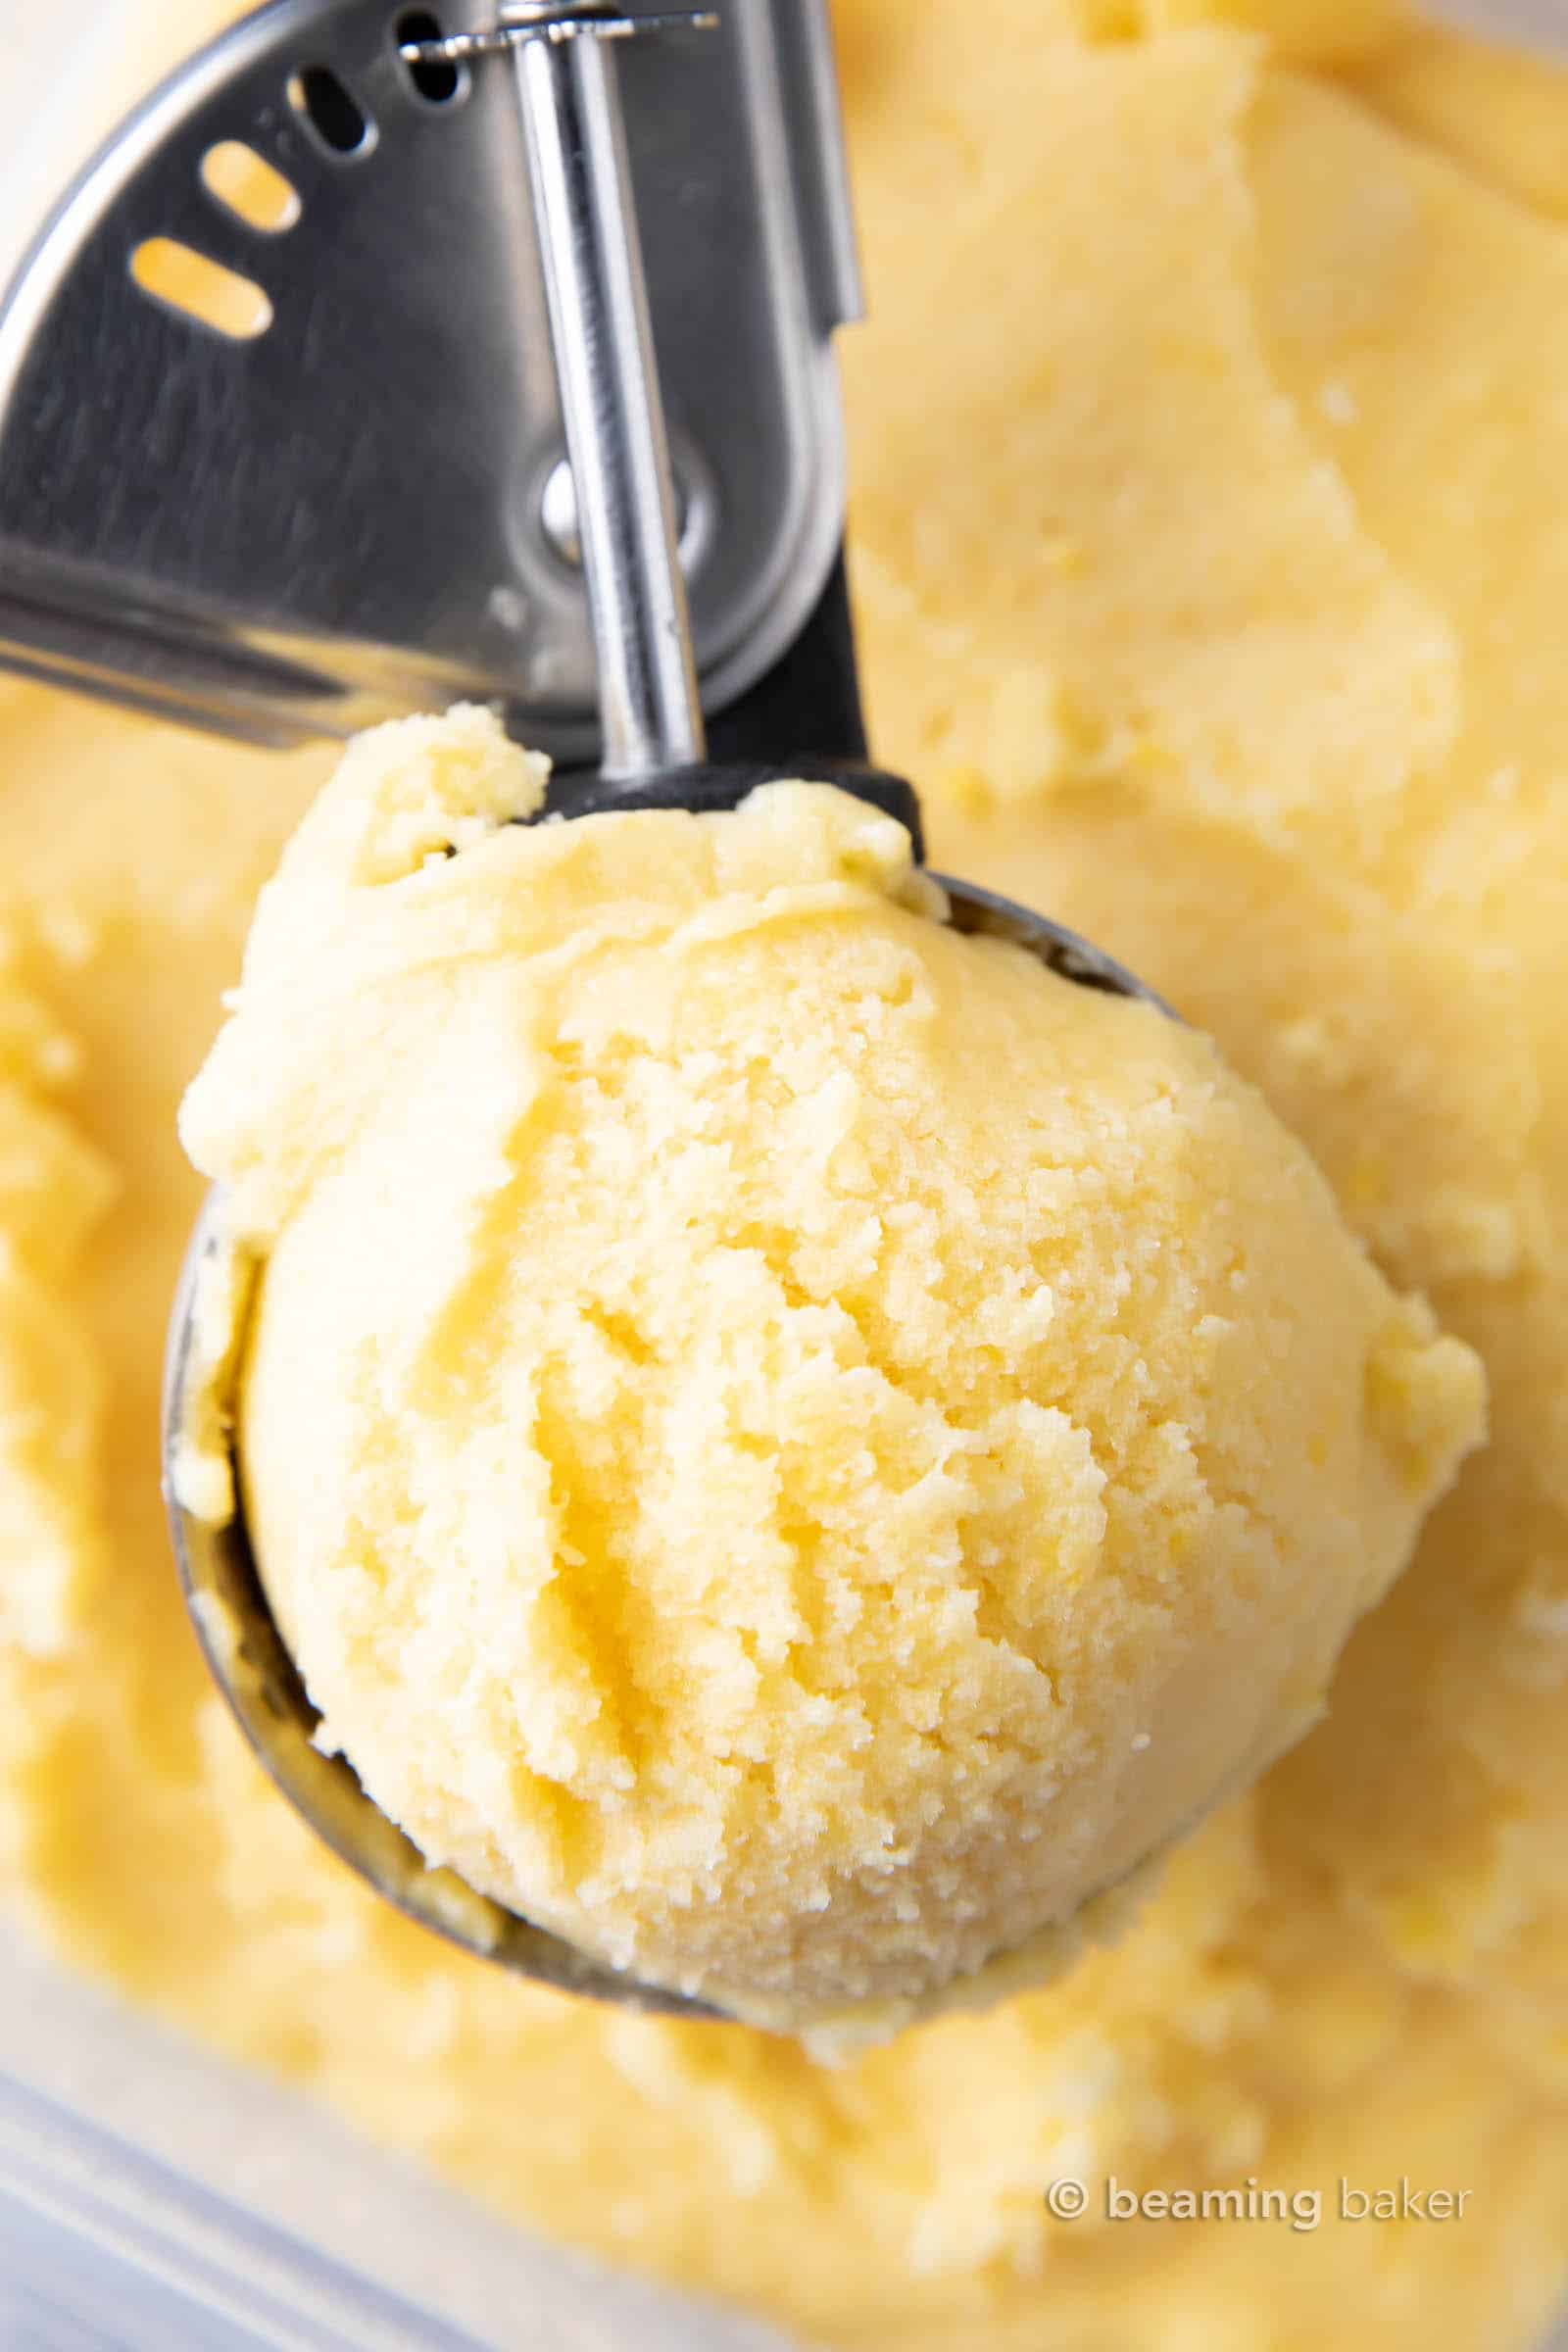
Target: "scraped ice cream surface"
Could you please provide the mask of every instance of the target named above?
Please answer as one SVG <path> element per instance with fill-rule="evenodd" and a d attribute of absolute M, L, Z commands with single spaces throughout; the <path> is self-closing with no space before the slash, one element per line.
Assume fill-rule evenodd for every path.
<path fill-rule="evenodd" d="M 1481 1431 L 1480 1363 L 1376 1273 L 1304 1151 L 1202 1037 L 1150 1006 L 1072 984 L 1012 945 L 958 934 L 898 823 L 827 785 L 770 785 L 730 813 L 639 812 L 531 825 L 546 770 L 471 707 L 361 737 L 301 826 L 262 898 L 229 1019 L 182 1109 L 182 1136 L 262 1269 L 241 1367 L 238 1431 L 247 1516 L 267 1590 L 332 1743 L 428 1858 L 617 1968 L 771 2026 L 857 2036 L 1044 1975 L 1073 1950 L 1073 1922 L 1263 1766 L 1314 1720 L 1347 1632 L 1403 1566 L 1424 1513 Z"/>

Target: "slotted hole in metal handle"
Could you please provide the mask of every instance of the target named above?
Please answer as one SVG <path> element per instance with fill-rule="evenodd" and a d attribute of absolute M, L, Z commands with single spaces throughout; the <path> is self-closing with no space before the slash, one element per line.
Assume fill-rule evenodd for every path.
<path fill-rule="evenodd" d="M 201 178 L 209 194 L 247 226 L 262 234 L 278 235 L 293 227 L 302 215 L 300 194 L 286 177 L 253 149 L 238 141 L 223 140 L 208 150 L 200 166 Z"/>
<path fill-rule="evenodd" d="M 404 60 L 405 70 L 416 93 L 431 105 L 445 105 L 466 94 L 468 84 L 466 71 L 453 62 L 438 60 Z M 425 9 L 405 10 L 395 22 L 394 36 L 398 46 L 440 42 L 444 37 L 444 29 L 436 15 Z"/>
<path fill-rule="evenodd" d="M 137 246 L 130 258 L 130 272 L 135 283 L 152 299 L 232 341 L 249 341 L 265 333 L 273 321 L 273 307 L 263 287 L 178 240 L 158 236 Z"/>
<path fill-rule="evenodd" d="M 287 94 L 291 106 L 307 122 L 328 152 L 345 159 L 364 155 L 375 143 L 375 122 L 333 70 L 319 65 L 301 68 L 288 81 Z"/>

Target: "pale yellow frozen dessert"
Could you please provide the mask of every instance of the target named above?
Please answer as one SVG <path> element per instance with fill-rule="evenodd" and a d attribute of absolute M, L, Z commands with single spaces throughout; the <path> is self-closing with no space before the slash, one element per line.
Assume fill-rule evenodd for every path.
<path fill-rule="evenodd" d="M 1408 1568 L 1353 1633 L 1308 1737 L 1182 1844 L 1122 1938 L 1001 2006 L 921 2026 L 837 2069 L 751 2029 L 636 2017 L 532 1987 L 409 1925 L 334 1860 L 263 1779 L 211 1688 L 178 1598 L 158 1487 L 159 1364 L 172 1285 L 204 1189 L 177 1148 L 175 1108 L 215 1033 L 260 887 L 332 763 L 230 749 L 0 680 L 0 1000 L 20 1006 L 0 1230 L 28 1310 L 1 1316 L 4 1613 L 0 1620 L 0 1887 L 7 1915 L 190 2034 L 278 2075 L 518 2223 L 512 2292 L 468 2301 L 469 2331 L 513 2348 L 536 2335 L 532 2230 L 768 2315 L 794 2344 L 852 2352 L 1539 2352 L 1568 2285 L 1568 79 L 1349 0 L 835 0 L 872 318 L 840 340 L 849 399 L 856 613 L 877 754 L 920 780 L 934 864 L 1047 909 L 1120 955 L 1206 1032 L 1308 1148 L 1373 1260 L 1486 1357 L 1493 1432 L 1428 1520 Z M 223 0 L 148 0 L 148 44 L 188 46 Z M 386 2231 L 377 2267 L 436 2299 L 443 2256 Z M 1246 2211 L 1247 2182 L 1321 2205 L 1317 2228 Z M 1124 2204 L 1207 2190 L 1242 2200 L 1237 2220 Z M 201 2136 L 216 2183 L 249 2194 L 248 2153 Z M 1397 2211 L 1400 2180 L 1449 2206 Z M 1082 2180 L 1078 2217 L 1047 2190 Z"/>
<path fill-rule="evenodd" d="M 727 814 L 637 813 L 530 827 L 545 771 L 471 707 L 361 737 L 296 835 L 261 901 L 232 1012 L 181 1116 L 195 1163 L 229 1187 L 224 1220 L 264 1260 L 237 1413 L 248 1517 L 264 1580 L 332 1744 L 429 1859 L 616 1967 L 762 2023 L 889 2029 L 956 1984 L 972 1997 L 1001 1954 L 1008 1987 L 1060 1955 L 1039 1942 L 1257 1772 L 1315 1719 L 1346 1633 L 1402 1567 L 1422 1515 L 1481 1430 L 1480 1363 L 1376 1273 L 1304 1152 L 1202 1038 L 1153 1008 L 1058 979 L 1019 947 L 956 932 L 902 825 L 826 785 L 775 784 Z"/>

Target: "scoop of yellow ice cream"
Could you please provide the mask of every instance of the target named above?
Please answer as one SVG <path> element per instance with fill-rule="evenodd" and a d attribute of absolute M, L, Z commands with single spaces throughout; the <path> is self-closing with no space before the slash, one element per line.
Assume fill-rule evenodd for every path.
<path fill-rule="evenodd" d="M 1391 1292 L 1348 1233 L 1314 1165 L 1203 1038 L 1150 1008 L 1059 981 L 1017 948 L 956 934 L 899 825 L 826 786 L 773 785 L 730 814 L 635 813 L 525 828 L 544 771 L 472 709 L 363 737 L 303 825 L 261 903 L 232 1017 L 184 1105 L 184 1140 L 265 1259 L 242 1385 L 240 1439 L 248 1513 L 269 1592 L 331 1740 L 428 1856 L 614 1965 L 773 2025 L 892 2024 L 954 1985 L 968 1994 L 1047 1964 L 1055 1932 L 1298 1736 L 1316 1713 L 1348 1627 L 1385 1590 L 1481 1419 L 1477 1359 Z"/>

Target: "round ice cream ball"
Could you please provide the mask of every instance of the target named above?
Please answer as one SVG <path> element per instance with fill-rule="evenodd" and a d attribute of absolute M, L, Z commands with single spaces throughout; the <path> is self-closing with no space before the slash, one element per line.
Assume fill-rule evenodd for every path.
<path fill-rule="evenodd" d="M 184 1111 L 186 1140 L 266 1257 L 242 1377 L 245 1503 L 267 1588 L 330 1739 L 428 1857 L 612 1964 L 774 2026 L 876 2025 L 1049 1963 L 1072 1918 L 1257 1771 L 1314 1718 L 1348 1630 L 1388 1586 L 1480 1420 L 1476 1360 L 1390 1289 L 1348 1234 L 1310 1159 L 1203 1038 L 1150 1008 L 1057 980 L 1016 948 L 953 932 L 900 827 L 825 786 L 768 786 L 732 814 L 632 813 L 524 829 L 542 773 L 475 710 L 363 738 L 297 836 L 260 908 L 236 1008 Z"/>

